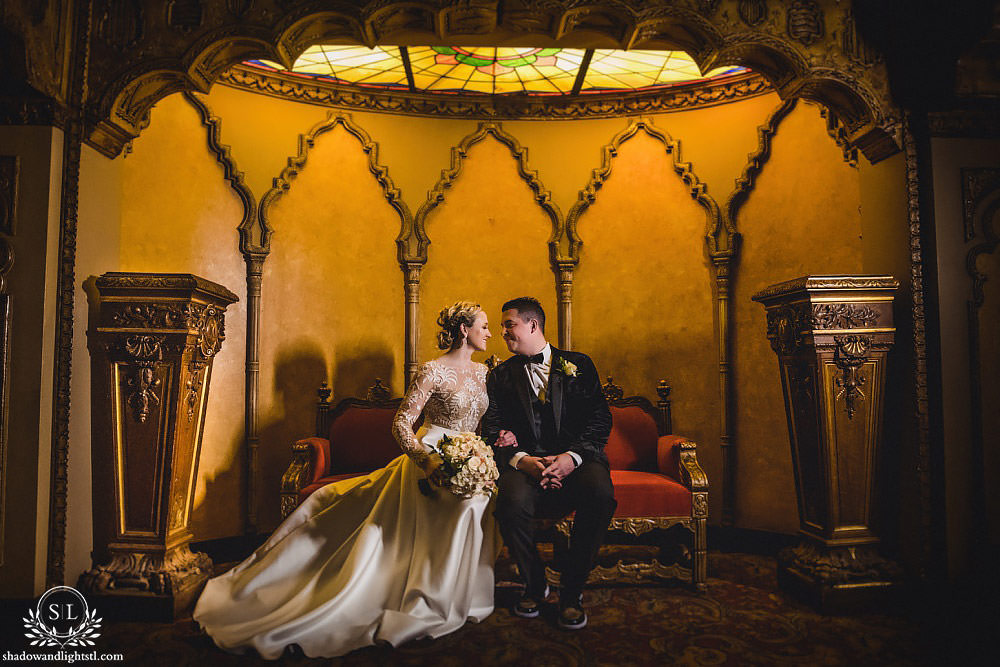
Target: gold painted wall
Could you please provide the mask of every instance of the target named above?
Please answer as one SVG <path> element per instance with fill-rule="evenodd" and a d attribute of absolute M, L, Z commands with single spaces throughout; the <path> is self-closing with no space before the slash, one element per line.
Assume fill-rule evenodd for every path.
<path fill-rule="evenodd" d="M 480 303 L 488 316 L 493 337 L 485 354 L 475 356 L 480 361 L 493 353 L 504 359 L 510 355 L 500 335 L 500 307 L 510 298 L 528 295 L 538 298 L 546 312 L 546 335 L 557 346 L 558 331 L 554 275 L 549 267 L 547 243 L 553 231 L 549 218 L 535 201 L 530 188 L 519 175 L 516 162 L 507 146 L 488 134 L 484 139 L 471 147 L 455 184 L 447 191 L 445 201 L 429 214 L 426 227 L 431 241 L 421 283 L 419 361 L 430 359 L 441 354 L 436 345 L 436 319 L 441 309 L 457 300 L 472 300 Z"/>
<path fill-rule="evenodd" d="M 603 376 L 611 375 L 627 396 L 637 394 L 656 399 L 655 387 L 660 379 L 667 378 L 672 387 L 672 413 L 674 430 L 701 444 L 697 455 L 711 482 L 721 481 L 718 368 L 713 320 L 712 277 L 705 250 L 706 215 L 673 168 L 673 160 L 663 143 L 641 130 L 623 143 L 613 163 L 611 175 L 577 225 L 584 244 L 574 286 L 573 332 L 574 348 L 590 353 Z M 710 517 L 721 513 L 720 494 L 710 494 Z"/>
<path fill-rule="evenodd" d="M 776 355 L 768 344 L 764 308 L 749 300 L 753 294 L 770 284 L 808 274 L 859 273 L 863 267 L 858 172 L 843 162 L 840 150 L 827 135 L 817 107 L 800 103 L 781 124 L 772 144 L 772 154 L 735 221 L 744 241 L 733 293 L 734 342 L 733 365 L 736 396 L 734 423 L 738 443 L 734 506 L 737 526 L 794 533 L 799 526 L 789 442 Z"/>
<path fill-rule="evenodd" d="M 173 95 L 160 102 L 152 112 L 151 126 L 134 143 L 133 152 L 121 160 L 122 185 L 119 271 L 194 273 L 225 286 L 241 298 L 226 311 L 226 341 L 214 361 L 198 473 L 191 527 L 198 540 L 241 533 L 243 525 L 243 474 L 244 373 L 246 316 L 246 283 L 244 262 L 239 252 L 237 228 L 242 218 L 242 204 L 223 177 L 223 170 L 209 151 L 198 112 L 180 95 Z"/>
<path fill-rule="evenodd" d="M 269 213 L 275 233 L 263 276 L 261 357 L 260 516 L 261 526 L 274 526 L 279 519 L 276 498 L 281 476 L 289 462 L 292 442 L 312 434 L 317 388 L 323 380 L 332 379 L 333 402 L 349 396 L 362 396 L 378 376 L 398 394 L 402 392 L 404 356 L 402 278 L 396 259 L 395 240 L 401 225 L 397 212 L 389 206 L 378 183 L 369 171 L 367 158 L 357 138 L 339 126 L 318 136 L 302 170 Z"/>

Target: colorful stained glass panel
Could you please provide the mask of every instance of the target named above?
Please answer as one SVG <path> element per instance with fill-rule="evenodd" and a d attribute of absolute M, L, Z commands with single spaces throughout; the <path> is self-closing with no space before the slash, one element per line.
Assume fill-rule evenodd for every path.
<path fill-rule="evenodd" d="M 548 47 L 435 47 L 407 47 L 415 89 L 422 91 L 445 93 L 558 95 L 571 93 L 585 54 L 585 50 Z M 628 51 L 595 49 L 580 92 L 591 93 L 645 89 L 707 79 L 747 71 L 739 67 L 718 68 L 702 75 L 691 58 L 681 51 Z M 295 63 L 292 72 L 334 82 L 391 89 L 409 87 L 400 47 L 389 46 L 370 48 L 360 46 L 317 45 L 306 50 Z M 247 63 L 255 66 L 278 70 L 283 69 L 276 63 L 260 60 Z"/>

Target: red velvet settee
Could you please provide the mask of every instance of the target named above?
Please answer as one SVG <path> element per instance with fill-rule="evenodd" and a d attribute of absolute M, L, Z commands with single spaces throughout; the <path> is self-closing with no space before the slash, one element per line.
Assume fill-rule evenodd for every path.
<path fill-rule="evenodd" d="M 665 565 L 656 558 L 649 561 L 595 568 L 589 581 L 638 581 L 651 578 L 680 577 L 688 580 L 699 590 L 704 590 L 707 576 L 706 530 L 708 481 L 696 459 L 696 444 L 683 437 L 670 434 L 670 388 L 662 381 L 657 389 L 659 399 L 656 406 L 643 397 L 623 397 L 623 392 L 609 380 L 604 386 L 614 422 L 606 449 L 618 505 L 610 530 L 620 536 L 640 537 L 652 531 L 663 532 L 680 525 L 691 534 L 691 546 L 685 562 Z M 281 510 L 286 517 L 306 496 L 327 483 L 367 473 L 382 466 L 401 453 L 391 433 L 391 423 L 401 399 L 391 397 L 378 380 L 365 399 L 349 398 L 342 400 L 331 411 L 326 384 L 319 389 L 316 436 L 297 441 L 293 446 L 293 459 L 281 482 Z M 554 532 L 568 539 L 572 517 L 553 523 Z M 557 557 L 565 546 L 557 543 Z"/>

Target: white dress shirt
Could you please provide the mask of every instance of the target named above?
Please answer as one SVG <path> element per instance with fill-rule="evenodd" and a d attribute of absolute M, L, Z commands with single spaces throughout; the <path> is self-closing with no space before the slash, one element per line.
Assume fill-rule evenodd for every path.
<path fill-rule="evenodd" d="M 552 353 L 551 344 L 546 344 L 541 353 L 544 359 L 539 363 L 534 363 L 530 362 L 524 365 L 533 392 L 543 404 L 546 400 L 545 393 L 547 389 L 551 369 Z"/>
<path fill-rule="evenodd" d="M 531 388 L 536 397 L 543 403 L 547 401 L 547 394 L 552 362 L 552 350 L 551 345 L 547 343 L 541 352 L 543 356 L 541 363 L 530 362 L 524 365 Z M 514 454 L 510 460 L 510 465 L 516 469 L 519 462 L 523 457 L 529 455 L 522 451 Z M 569 456 L 574 460 L 576 467 L 582 463 L 582 457 L 574 452 L 568 451 Z"/>

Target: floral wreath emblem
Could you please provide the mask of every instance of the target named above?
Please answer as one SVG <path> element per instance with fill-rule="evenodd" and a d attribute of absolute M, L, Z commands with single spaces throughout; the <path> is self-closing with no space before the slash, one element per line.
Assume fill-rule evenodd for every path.
<path fill-rule="evenodd" d="M 101 636 L 99 632 L 103 619 L 97 617 L 97 611 L 89 609 L 85 597 L 72 587 L 64 586 L 56 586 L 48 590 L 40 597 L 35 609 L 29 609 L 27 616 L 22 619 L 26 630 L 25 635 L 30 641 L 31 646 L 47 647 L 56 646 L 61 648 L 95 646 L 93 639 Z M 80 623 L 70 627 L 64 632 L 45 622 L 43 614 L 46 602 L 56 599 L 64 599 L 67 594 L 82 605 L 82 613 L 79 617 Z M 58 603 L 50 605 L 58 608 Z"/>
<path fill-rule="evenodd" d="M 571 362 L 561 357 L 557 357 L 555 366 L 557 370 L 568 377 L 577 377 L 577 366 Z"/>

